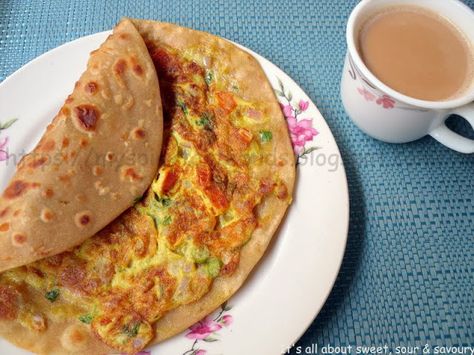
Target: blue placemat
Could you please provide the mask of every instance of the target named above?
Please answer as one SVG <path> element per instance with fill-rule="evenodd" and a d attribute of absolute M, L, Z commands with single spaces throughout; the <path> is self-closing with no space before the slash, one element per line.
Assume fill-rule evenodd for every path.
<path fill-rule="evenodd" d="M 144 0 L 126 1 L 82 0 L 78 1 L 46 0 L 18 1 L 0 0 L 0 81 L 24 64 L 47 50 L 78 37 L 111 28 L 122 15 L 163 20 L 211 32 L 241 43 L 268 58 L 283 69 L 301 85 L 318 105 L 336 137 L 346 166 L 351 198 L 350 228 L 347 249 L 340 274 L 331 295 L 319 316 L 293 349 L 292 354 L 305 354 L 305 347 L 316 343 L 321 354 L 324 346 L 370 345 L 390 347 L 407 346 L 436 346 L 474 346 L 474 157 L 452 152 L 429 137 L 406 145 L 389 145 L 371 139 L 358 131 L 345 114 L 339 98 L 339 84 L 345 47 L 344 35 L 346 19 L 357 0 L 218 1 L 148 1 Z M 461 122 L 452 122 L 454 129 L 474 137 L 468 125 Z M 474 7 L 474 0 L 465 0 L 469 6 Z"/>

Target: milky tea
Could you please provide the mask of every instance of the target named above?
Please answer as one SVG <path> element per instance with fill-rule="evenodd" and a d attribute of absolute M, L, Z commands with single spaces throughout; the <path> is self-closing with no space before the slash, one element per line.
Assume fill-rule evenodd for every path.
<path fill-rule="evenodd" d="M 456 26 L 440 15 L 430 10 L 410 5 L 404 5 L 395 7 L 389 7 L 377 12 L 365 21 L 361 28 L 358 39 L 358 48 L 363 61 L 371 72 L 386 85 L 403 94 L 418 99 L 433 101 L 442 101 L 454 99 L 460 96 L 472 85 L 474 78 L 474 55 L 473 46 Z"/>

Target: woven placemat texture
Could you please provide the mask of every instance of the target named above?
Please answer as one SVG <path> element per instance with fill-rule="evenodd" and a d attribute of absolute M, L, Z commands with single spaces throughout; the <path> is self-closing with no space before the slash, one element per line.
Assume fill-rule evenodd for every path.
<path fill-rule="evenodd" d="M 474 346 L 474 157 L 455 153 L 428 137 L 409 144 L 392 145 L 373 140 L 358 130 L 345 114 L 339 95 L 339 85 L 345 48 L 344 32 L 346 20 L 357 0 L 230 0 L 207 1 L 195 0 L 122 1 L 84 0 L 74 1 L 52 0 L 0 1 L 0 81 L 33 58 L 65 42 L 82 36 L 111 28 L 121 16 L 148 18 L 172 22 L 220 35 L 245 45 L 269 59 L 293 77 L 317 104 L 332 130 L 341 150 L 347 172 L 351 199 L 350 228 L 347 248 L 341 270 L 333 290 L 322 311 L 297 344 L 304 347 L 313 343 L 324 345 L 387 345 L 391 347 L 406 345 Z M 458 131 L 473 137 L 471 128 L 464 121 L 455 120 L 450 124 Z M 465 0 L 470 7 L 474 8 L 474 0 Z"/>

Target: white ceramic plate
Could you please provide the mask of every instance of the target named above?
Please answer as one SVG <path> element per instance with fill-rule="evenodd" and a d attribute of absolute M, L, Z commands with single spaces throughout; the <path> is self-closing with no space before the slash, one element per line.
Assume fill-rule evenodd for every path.
<path fill-rule="evenodd" d="M 341 157 L 333 136 L 317 108 L 292 79 L 266 59 L 246 49 L 257 58 L 275 89 L 288 122 L 299 155 L 299 159 L 295 198 L 287 216 L 266 254 L 244 286 L 229 301 L 226 308 L 219 311 L 191 329 L 149 349 L 151 353 L 172 355 L 235 354 L 283 354 L 304 332 L 321 309 L 334 283 L 343 257 L 347 236 L 349 216 L 348 188 Z M 14 171 L 15 162 L 26 152 L 32 149 L 42 134 L 46 126 L 59 109 L 85 67 L 90 52 L 95 49 L 106 39 L 107 31 L 75 40 L 50 51 L 30 62 L 0 84 L 0 188 L 4 188 Z M 27 353 L 0 339 L 0 353 L 14 355 Z"/>

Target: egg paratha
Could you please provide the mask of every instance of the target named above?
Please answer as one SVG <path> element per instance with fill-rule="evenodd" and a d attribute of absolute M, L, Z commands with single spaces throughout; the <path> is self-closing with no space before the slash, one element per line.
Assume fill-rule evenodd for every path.
<path fill-rule="evenodd" d="M 295 176 L 295 161 L 285 121 L 270 84 L 259 64 L 252 56 L 225 40 L 212 35 L 169 24 L 134 19 L 135 25 L 145 42 L 158 74 L 163 102 L 164 122 L 163 155 L 157 177 L 141 200 L 96 235 L 73 250 L 0 274 L 0 333 L 18 345 L 42 353 L 104 353 L 118 351 L 134 353 L 153 342 L 158 342 L 179 332 L 215 309 L 239 288 L 264 252 L 291 202 Z"/>

